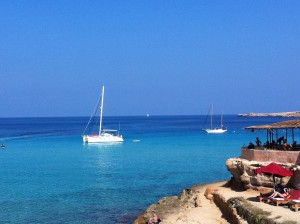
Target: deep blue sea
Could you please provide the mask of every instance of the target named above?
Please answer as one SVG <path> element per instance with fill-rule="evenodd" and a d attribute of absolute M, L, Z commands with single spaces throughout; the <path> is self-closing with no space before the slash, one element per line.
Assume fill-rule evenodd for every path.
<path fill-rule="evenodd" d="M 197 184 L 222 180 L 228 180 L 231 176 L 226 168 L 225 163 L 228 158 L 240 156 L 241 146 L 245 145 L 259 137 L 265 143 L 266 132 L 247 132 L 242 128 L 253 125 L 266 124 L 286 120 L 281 118 L 256 118 L 238 117 L 234 115 L 227 115 L 222 118 L 229 132 L 222 134 L 207 134 L 202 129 L 207 127 L 209 123 L 206 116 L 194 116 L 104 117 L 103 128 L 120 128 L 125 142 L 116 144 L 83 144 L 81 135 L 89 119 L 88 117 L 42 118 L 0 118 L 0 143 L 6 144 L 6 149 L 0 151 L 0 223 L 74 223 L 129 224 L 149 206 L 165 196 L 176 195 L 180 194 L 183 189 Z M 216 115 L 214 120 L 221 119 Z M 132 140 L 141 140 L 136 143 Z"/>

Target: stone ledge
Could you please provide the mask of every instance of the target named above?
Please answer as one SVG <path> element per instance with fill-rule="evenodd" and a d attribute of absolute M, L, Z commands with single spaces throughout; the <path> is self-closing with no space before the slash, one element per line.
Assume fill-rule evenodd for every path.
<path fill-rule="evenodd" d="M 146 224 L 153 210 L 162 220 L 162 224 L 197 224 L 201 223 L 210 224 L 238 224 L 253 223 L 245 220 L 238 214 L 241 210 L 246 219 L 248 219 L 258 214 L 267 214 L 266 217 L 272 223 L 282 224 L 291 223 L 299 224 L 300 216 L 300 212 L 296 212 L 284 207 L 270 205 L 262 202 L 258 202 L 256 198 L 259 192 L 254 190 L 247 190 L 236 188 L 235 182 L 225 182 L 197 185 L 184 190 L 180 196 L 165 197 L 156 204 L 151 205 L 133 224 Z M 237 206 L 233 206 L 228 202 L 234 198 L 241 198 L 246 202 L 241 204 L 240 210 L 238 212 Z"/>
<path fill-rule="evenodd" d="M 268 162 L 287 163 L 300 164 L 300 151 L 288 151 L 268 150 L 262 150 L 254 149 L 242 148 L 241 157 L 243 159 L 250 160 L 248 161 Z"/>

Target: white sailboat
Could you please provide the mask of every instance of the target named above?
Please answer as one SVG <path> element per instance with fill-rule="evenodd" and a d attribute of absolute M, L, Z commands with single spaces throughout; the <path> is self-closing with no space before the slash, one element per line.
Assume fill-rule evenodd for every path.
<path fill-rule="evenodd" d="M 219 128 L 213 128 L 213 104 L 211 105 L 210 116 L 210 127 L 209 129 L 205 129 L 206 132 L 210 134 L 220 134 L 226 132 L 227 130 L 223 125 L 222 123 L 223 115 L 221 115 L 221 127 Z"/>
<path fill-rule="evenodd" d="M 102 116 L 103 112 L 104 94 L 104 84 L 102 87 L 101 101 L 100 110 L 100 116 L 99 133 L 95 134 L 90 134 L 92 135 L 85 134 L 82 135 L 84 144 L 85 143 L 103 143 L 118 142 L 122 142 L 124 141 L 122 135 L 119 135 L 118 130 L 102 129 Z M 92 120 L 93 115 L 92 115 L 85 129 L 84 133 L 89 125 L 90 125 L 90 121 Z"/>

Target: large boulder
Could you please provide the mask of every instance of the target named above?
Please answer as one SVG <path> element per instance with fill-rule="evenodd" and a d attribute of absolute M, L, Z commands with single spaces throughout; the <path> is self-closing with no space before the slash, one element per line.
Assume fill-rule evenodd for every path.
<path fill-rule="evenodd" d="M 226 166 L 228 170 L 233 176 L 234 181 L 239 183 L 246 189 L 254 189 L 256 190 L 262 187 L 269 188 L 273 188 L 274 184 L 272 175 L 262 174 L 256 174 L 255 169 L 265 166 L 269 164 L 269 162 L 265 162 L 251 161 L 239 158 L 231 158 L 226 161 Z M 292 188 L 300 189 L 300 166 L 292 164 L 279 164 L 295 173 L 292 177 L 275 178 L 276 184 L 278 187 L 279 185 L 283 186 L 287 185 Z"/>

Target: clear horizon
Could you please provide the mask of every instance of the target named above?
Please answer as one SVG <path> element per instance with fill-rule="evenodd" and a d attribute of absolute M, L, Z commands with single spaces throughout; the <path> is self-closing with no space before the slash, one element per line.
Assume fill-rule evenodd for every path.
<path fill-rule="evenodd" d="M 283 2 L 279 1 L 183 1 L 86 1 L 33 1 L 28 2 L 18 1 L 1 1 L 0 6 L 1 31 L 0 40 L 0 100 L 1 104 L 0 117 L 66 117 L 89 116 L 100 95 L 102 83 L 106 86 L 104 108 L 105 116 L 142 116 L 147 114 L 160 116 L 169 115 L 206 115 L 211 103 L 214 103 L 214 114 L 266 113 L 299 111 L 297 84 L 300 80 L 300 41 L 300 1 Z"/>
<path fill-rule="evenodd" d="M 91 117 L 91 115 L 86 115 L 76 116 L 68 115 L 70 116 L 65 115 L 67 116 L 28 116 L 20 117 L 22 116 L 8 117 L 0 117 L 0 119 L 12 118 L 67 118 L 86 117 Z M 167 114 L 155 114 L 151 115 L 150 113 L 150 117 L 157 117 L 162 116 L 160 117 L 169 116 L 211 116 L 208 114 L 171 114 L 173 115 Z M 103 115 L 104 119 L 106 117 L 146 117 L 147 114 L 143 115 Z M 222 114 L 224 116 L 237 116 L 240 114 L 250 114 L 251 112 L 247 113 L 243 113 L 231 114 Z M 281 117 L 284 118 L 292 118 L 290 119 L 299 118 L 300 120 L 300 117 L 294 116 L 296 117 Z M 272 113 L 288 113 L 286 112 L 270 112 L 270 115 Z M 216 117 L 221 116 L 221 114 L 215 114 L 214 115 L 212 115 Z M 275 117 L 280 118 L 280 116 L 267 116 L 270 117 Z M 269 114 L 269 113 L 265 112 L 267 113 L 262 112 L 261 114 Z M 266 117 L 264 116 L 257 116 L 260 117 Z M 299 111 L 294 111 L 297 112 Z"/>

